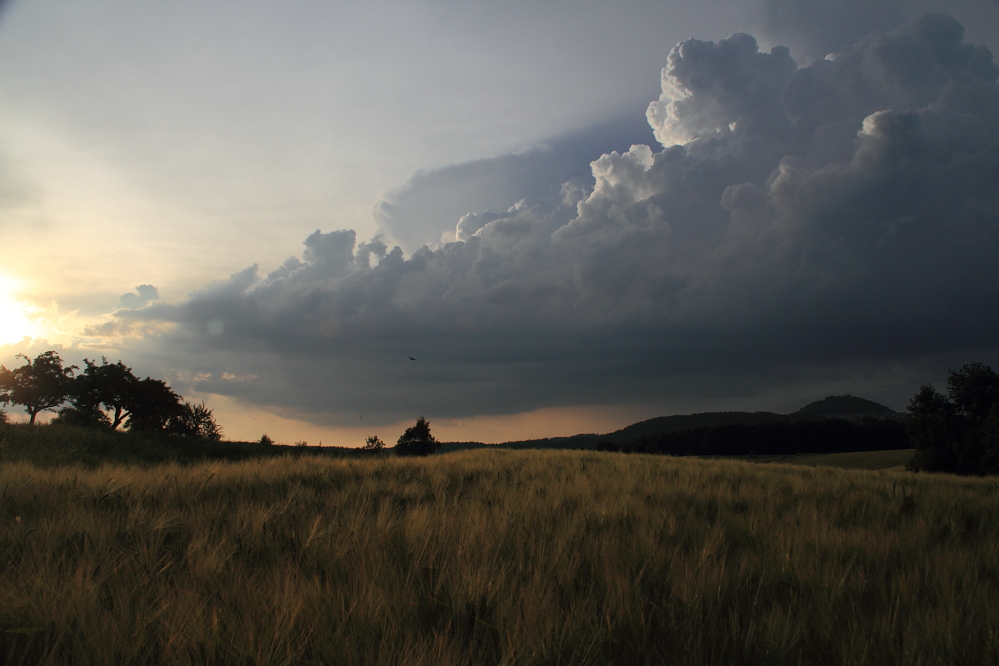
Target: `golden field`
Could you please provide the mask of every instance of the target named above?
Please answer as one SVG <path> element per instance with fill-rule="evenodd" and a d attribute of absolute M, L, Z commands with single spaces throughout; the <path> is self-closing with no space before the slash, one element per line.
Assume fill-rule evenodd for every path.
<path fill-rule="evenodd" d="M 999 486 L 991 479 L 587 452 L 478 450 L 420 459 L 335 459 L 305 457 L 181 465 L 40 468 L 20 461 L 0 465 L 0 659 L 5 664 L 427 664 L 999 664 Z"/>

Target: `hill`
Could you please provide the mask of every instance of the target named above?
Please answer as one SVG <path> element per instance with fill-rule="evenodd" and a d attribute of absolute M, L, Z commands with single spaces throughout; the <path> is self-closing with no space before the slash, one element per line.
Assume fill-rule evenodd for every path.
<path fill-rule="evenodd" d="M 651 435 L 670 433 L 699 428 L 709 428 L 732 425 L 755 425 L 805 420 L 821 420 L 821 417 L 804 414 L 799 415 L 793 414 L 788 415 L 761 411 L 759 412 L 708 412 L 685 415 L 678 415 L 659 417 L 636 423 L 609 434 L 601 436 L 601 440 L 624 444 Z"/>
<path fill-rule="evenodd" d="M 853 421 L 866 418 L 892 419 L 896 420 L 907 415 L 892 410 L 887 406 L 868 400 L 849 395 L 828 396 L 822 400 L 812 402 L 791 415 L 814 416 L 828 418 L 840 418 Z"/>
<path fill-rule="evenodd" d="M 613 432 L 604 434 L 579 434 L 571 436 L 505 442 L 501 444 L 489 445 L 478 442 L 458 442 L 442 443 L 440 451 L 445 452 L 480 448 L 529 449 L 590 449 L 602 444 L 626 445 L 657 438 L 663 435 L 688 431 L 721 428 L 729 426 L 759 426 L 808 422 L 816 423 L 832 419 L 840 419 L 857 423 L 869 419 L 904 421 L 908 416 L 879 403 L 850 395 L 825 397 L 789 414 L 760 411 L 754 412 L 726 411 L 657 417 L 635 423 Z"/>
<path fill-rule="evenodd" d="M 680 456 L 712 456 L 816 454 L 897 449 L 909 449 L 911 445 L 904 426 L 896 421 L 875 419 L 853 422 L 842 419 L 819 419 L 763 423 L 733 424 L 688 429 L 648 435 L 623 444 L 603 440 L 597 448 L 601 450 Z"/>

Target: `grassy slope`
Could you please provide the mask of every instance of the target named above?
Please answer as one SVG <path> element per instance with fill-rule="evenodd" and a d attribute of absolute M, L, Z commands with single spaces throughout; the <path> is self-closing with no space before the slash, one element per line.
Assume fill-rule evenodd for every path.
<path fill-rule="evenodd" d="M 331 460 L 305 457 L 182 466 L 41 469 L 21 463 L 0 464 L 0 661 L 6 664 L 834 664 L 970 664 L 999 663 L 999 487 L 992 480 L 585 452 L 489 450 L 420 459 Z"/>

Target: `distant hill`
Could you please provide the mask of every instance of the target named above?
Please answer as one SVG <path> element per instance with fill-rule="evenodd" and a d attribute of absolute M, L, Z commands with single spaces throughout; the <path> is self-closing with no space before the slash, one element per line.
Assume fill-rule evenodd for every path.
<path fill-rule="evenodd" d="M 904 419 L 906 415 L 892 410 L 887 406 L 865 399 L 849 395 L 829 396 L 821 400 L 810 403 L 793 414 L 831 418 L 841 418 L 845 420 L 854 421 L 869 418 L 899 420 Z"/>
<path fill-rule="evenodd" d="M 808 453 L 812 454 L 909 449 L 911 445 L 904 425 L 892 419 L 853 420 L 818 418 L 759 423 L 741 423 L 701 427 L 647 435 L 630 442 L 620 444 L 604 440 L 597 445 L 599 450 L 682 456 L 785 455 Z"/>
<path fill-rule="evenodd" d="M 442 443 L 441 452 L 486 447 L 495 447 L 513 449 L 575 449 L 594 448 L 601 443 L 627 444 L 659 435 L 691 430 L 729 426 L 759 426 L 767 424 L 779 424 L 824 421 L 828 419 L 840 419 L 857 422 L 870 418 L 885 420 L 903 421 L 907 418 L 906 414 L 895 412 L 886 406 L 869 400 L 848 395 L 827 397 L 809 404 L 793 413 L 783 414 L 768 412 L 706 412 L 693 414 L 658 417 L 639 422 L 607 434 L 580 434 L 571 436 L 507 442 L 500 444 L 488 445 L 477 442 L 460 442 Z"/>
<path fill-rule="evenodd" d="M 708 427 L 715 427 L 729 425 L 753 425 L 804 420 L 818 420 L 823 417 L 806 414 L 792 414 L 788 415 L 761 411 L 759 412 L 708 412 L 685 415 L 678 415 L 659 417 L 636 423 L 614 432 L 600 437 L 601 440 L 622 443 L 630 442 L 645 436 Z"/>

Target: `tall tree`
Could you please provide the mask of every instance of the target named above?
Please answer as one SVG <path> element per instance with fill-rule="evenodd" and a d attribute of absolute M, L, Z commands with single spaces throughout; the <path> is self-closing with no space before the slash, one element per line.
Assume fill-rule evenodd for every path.
<path fill-rule="evenodd" d="M 71 401 L 76 409 L 84 413 L 99 409 L 108 410 L 112 429 L 116 429 L 130 416 L 131 408 L 135 402 L 134 397 L 139 379 L 132 373 L 131 369 L 120 361 L 114 364 L 109 364 L 105 356 L 100 365 L 89 359 L 84 359 L 85 368 L 82 374 L 75 379 Z"/>
<path fill-rule="evenodd" d="M 153 379 L 148 377 L 137 382 L 128 405 L 129 417 L 126 426 L 131 431 L 165 431 L 170 420 L 183 415 L 183 406 L 180 396 L 171 389 L 165 381 Z"/>
<path fill-rule="evenodd" d="M 917 451 L 908 466 L 912 470 L 939 471 L 967 474 L 999 473 L 999 375 L 989 367 L 980 363 L 970 363 L 949 372 L 947 398 L 937 392 L 932 385 L 924 385 L 910 403 L 908 408 L 913 417 L 908 426 L 910 440 Z"/>
<path fill-rule="evenodd" d="M 63 366 L 63 361 L 55 351 L 48 351 L 38 355 L 33 361 L 23 354 L 16 356 L 25 360 L 25 364 L 12 370 L 0 365 L 0 401 L 6 405 L 11 403 L 23 406 L 29 415 L 29 423 L 33 425 L 39 412 L 56 408 L 66 401 L 71 389 L 74 371 L 78 366 Z"/>
<path fill-rule="evenodd" d="M 907 426 L 910 441 L 915 450 L 915 455 L 907 466 L 914 471 L 956 471 L 958 456 L 957 446 L 960 441 L 960 418 L 954 405 L 947 397 L 941 394 L 929 383 L 920 387 L 919 391 L 911 400 L 907 410 L 913 415 Z"/>
<path fill-rule="evenodd" d="M 112 429 L 116 429 L 124 423 L 129 430 L 163 430 L 170 418 L 179 415 L 182 407 L 180 397 L 163 381 L 150 378 L 140 379 L 134 375 L 131 369 L 120 361 L 111 364 L 103 356 L 100 364 L 85 358 L 85 370 L 74 382 L 72 400 L 74 407 L 85 414 L 100 409 L 107 410 Z"/>
<path fill-rule="evenodd" d="M 982 423 L 988 418 L 993 406 L 999 399 L 999 375 L 988 366 L 976 362 L 963 365 L 958 371 L 950 371 L 947 382 L 949 395 L 958 412 L 967 418 L 977 423 Z"/>

